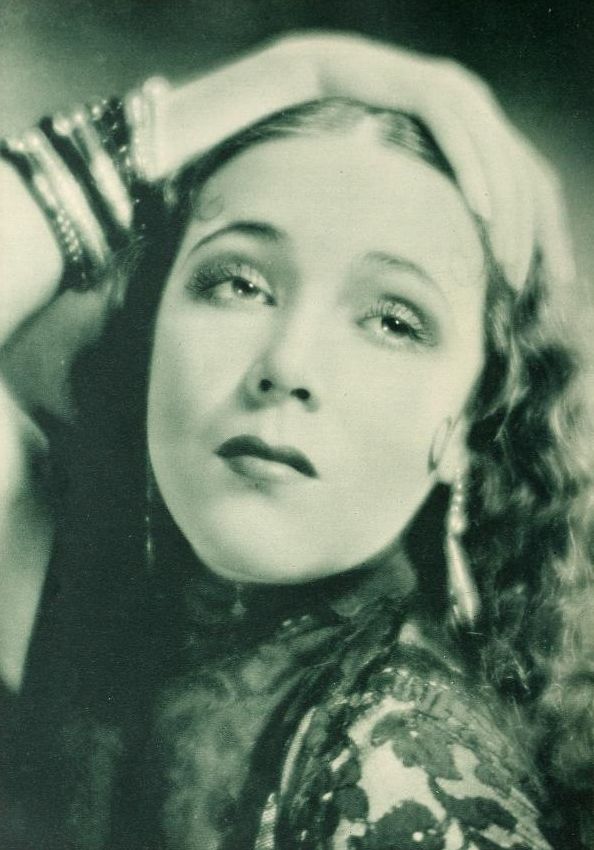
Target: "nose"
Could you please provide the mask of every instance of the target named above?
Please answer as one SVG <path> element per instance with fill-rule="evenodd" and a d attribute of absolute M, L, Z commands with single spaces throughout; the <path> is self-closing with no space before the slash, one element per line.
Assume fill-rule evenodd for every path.
<path fill-rule="evenodd" d="M 294 399 L 306 409 L 312 411 L 318 409 L 320 401 L 319 389 L 315 387 L 308 366 L 311 362 L 308 356 L 308 341 L 298 338 L 293 342 L 286 338 L 272 344 L 269 348 L 251 367 L 246 375 L 245 386 L 249 406 L 266 406 L 278 404 Z"/>

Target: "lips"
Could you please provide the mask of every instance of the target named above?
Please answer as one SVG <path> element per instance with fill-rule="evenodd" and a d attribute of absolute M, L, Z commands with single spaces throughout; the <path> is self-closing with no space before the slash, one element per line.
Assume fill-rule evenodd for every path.
<path fill-rule="evenodd" d="M 309 478 L 317 478 L 317 472 L 314 466 L 304 454 L 291 447 L 281 446 L 272 446 L 257 437 L 249 435 L 240 435 L 226 441 L 217 449 L 216 454 L 223 459 L 230 461 L 237 459 L 253 457 L 262 460 L 284 465 Z"/>

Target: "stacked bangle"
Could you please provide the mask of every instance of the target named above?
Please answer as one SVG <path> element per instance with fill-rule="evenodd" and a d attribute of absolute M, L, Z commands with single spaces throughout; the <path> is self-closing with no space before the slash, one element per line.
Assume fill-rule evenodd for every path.
<path fill-rule="evenodd" d="M 161 77 L 152 77 L 146 81 L 140 90 L 131 92 L 122 108 L 128 122 L 134 129 L 134 136 L 130 140 L 128 157 L 131 169 L 144 180 L 150 182 L 162 177 L 157 166 L 158 157 L 157 152 L 158 142 L 155 135 L 159 105 L 169 92 L 169 85 L 166 80 Z"/>
<path fill-rule="evenodd" d="M 131 164 L 129 129 L 123 104 L 112 99 L 76 109 L 72 114 L 42 119 L 38 127 L 26 132 L 20 139 L 8 139 L 0 143 L 0 155 L 16 168 L 47 217 L 62 251 L 65 268 L 63 286 L 86 289 L 93 285 L 106 274 L 114 254 L 128 243 L 132 232 L 135 207 L 133 197 L 137 179 Z"/>
<path fill-rule="evenodd" d="M 107 264 L 108 249 L 99 225 L 89 208 L 81 188 L 39 130 L 33 129 L 26 132 L 20 140 L 8 139 L 3 142 L 0 151 L 4 159 L 12 163 L 28 186 L 33 196 L 47 217 L 62 251 L 65 269 L 63 285 L 86 289 L 93 285 L 95 281 Z"/>
<path fill-rule="evenodd" d="M 120 99 L 114 98 L 108 100 L 103 99 L 91 105 L 90 110 L 90 116 L 99 135 L 103 146 L 113 161 L 121 177 L 130 192 L 136 183 L 137 175 L 133 170 L 130 152 L 131 148 L 131 131 L 126 115 L 124 104 Z"/>

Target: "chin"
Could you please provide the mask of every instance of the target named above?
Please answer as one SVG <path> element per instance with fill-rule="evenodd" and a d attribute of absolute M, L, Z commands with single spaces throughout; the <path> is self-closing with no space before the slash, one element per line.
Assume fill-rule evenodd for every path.
<path fill-rule="evenodd" d="M 316 510 L 275 505 L 259 496 L 247 499 L 243 494 L 241 500 L 235 497 L 222 499 L 207 498 L 193 503 L 191 512 L 187 508 L 191 500 L 183 500 L 169 508 L 176 523 L 197 556 L 213 573 L 229 581 L 262 583 L 291 584 L 303 583 L 349 571 L 372 558 L 393 541 L 398 532 L 392 523 L 385 528 L 373 526 L 370 522 L 345 522 L 342 516 L 339 521 L 321 506 Z"/>
<path fill-rule="evenodd" d="M 274 534 L 270 529 L 245 535 L 245 527 L 227 527 L 223 528 L 195 530 L 193 534 L 186 535 L 196 555 L 215 574 L 229 581 L 277 584 L 296 584 L 310 581 L 347 570 L 350 566 L 331 557 L 322 546 L 316 546 L 313 539 L 302 532 L 290 534 L 282 533 L 278 530 Z"/>
<path fill-rule="evenodd" d="M 251 546 L 247 552 L 245 547 L 232 547 L 227 541 L 224 546 L 205 546 L 203 541 L 197 541 L 197 545 L 193 547 L 198 557 L 213 573 L 226 580 L 237 582 L 271 584 L 296 584 L 314 580 L 329 574 L 328 563 L 309 563 L 297 554 L 293 559 L 287 559 L 287 552 L 279 555 L 278 551 L 272 552 Z M 336 566 L 336 572 L 347 569 Z"/>

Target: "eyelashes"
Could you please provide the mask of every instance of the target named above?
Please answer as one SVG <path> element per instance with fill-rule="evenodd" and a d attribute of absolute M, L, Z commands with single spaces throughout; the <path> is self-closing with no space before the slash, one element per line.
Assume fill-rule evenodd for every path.
<path fill-rule="evenodd" d="M 376 302 L 359 322 L 360 327 L 370 331 L 381 344 L 397 346 L 409 343 L 416 343 L 434 346 L 437 342 L 437 330 L 433 321 L 427 316 L 423 310 L 403 299 L 391 296 L 384 296 Z"/>
<path fill-rule="evenodd" d="M 250 263 L 240 260 L 226 261 L 202 264 L 194 270 L 185 286 L 190 295 L 199 301 L 215 307 L 235 309 L 249 309 L 278 306 L 273 288 L 263 274 Z M 373 303 L 355 323 L 374 343 L 394 348 L 436 345 L 439 339 L 437 322 L 418 306 L 407 299 L 393 294 L 386 294 Z M 343 314 L 338 308 L 336 312 L 337 322 Z"/>
<path fill-rule="evenodd" d="M 275 302 L 274 295 L 263 275 L 250 265 L 242 262 L 230 262 L 202 266 L 195 270 L 185 288 L 192 295 L 204 301 L 222 305 L 237 302 L 266 304 L 271 307 Z"/>

